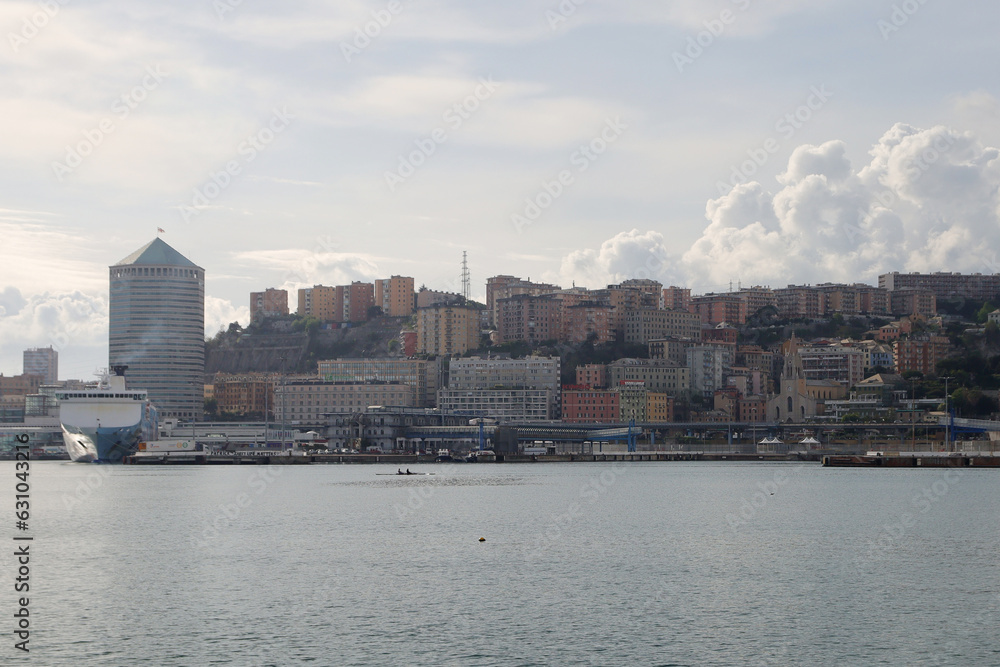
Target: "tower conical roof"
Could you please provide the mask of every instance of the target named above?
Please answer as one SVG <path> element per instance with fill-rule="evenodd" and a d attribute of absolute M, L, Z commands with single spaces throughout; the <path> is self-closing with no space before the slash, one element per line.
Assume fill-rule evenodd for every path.
<path fill-rule="evenodd" d="M 129 255 L 112 266 L 135 265 L 157 265 L 186 266 L 200 268 L 158 237 Z"/>

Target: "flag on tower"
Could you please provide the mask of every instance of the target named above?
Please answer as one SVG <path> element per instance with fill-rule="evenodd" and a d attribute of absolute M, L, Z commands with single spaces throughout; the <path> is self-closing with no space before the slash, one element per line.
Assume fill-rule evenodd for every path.
<path fill-rule="evenodd" d="M 157 227 L 157 232 L 160 233 L 165 233 L 163 228 Z"/>

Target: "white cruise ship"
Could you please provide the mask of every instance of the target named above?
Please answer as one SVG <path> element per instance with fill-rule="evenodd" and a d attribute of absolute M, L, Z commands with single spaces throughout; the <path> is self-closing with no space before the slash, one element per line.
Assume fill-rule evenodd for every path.
<path fill-rule="evenodd" d="M 114 366 L 111 373 L 103 373 L 99 382 L 84 389 L 67 390 L 56 392 L 60 408 L 60 419 L 65 447 L 72 461 L 120 463 L 122 458 L 136 451 L 140 440 L 156 438 L 156 409 L 149 403 L 146 390 L 126 389 L 124 373 L 128 366 Z"/>

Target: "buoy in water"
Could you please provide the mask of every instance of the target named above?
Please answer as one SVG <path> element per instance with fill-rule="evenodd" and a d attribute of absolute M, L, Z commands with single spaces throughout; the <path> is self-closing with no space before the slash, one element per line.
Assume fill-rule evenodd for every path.
<path fill-rule="evenodd" d="M 484 537 L 480 537 L 479 540 L 480 542 L 484 542 L 486 541 Z"/>

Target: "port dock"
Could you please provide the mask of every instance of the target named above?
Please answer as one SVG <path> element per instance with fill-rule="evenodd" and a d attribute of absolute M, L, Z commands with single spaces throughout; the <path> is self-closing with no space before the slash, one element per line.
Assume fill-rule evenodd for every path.
<path fill-rule="evenodd" d="M 820 462 L 819 454 L 763 454 L 696 452 L 615 452 L 584 454 L 497 454 L 494 461 L 467 464 L 463 461 L 437 461 L 435 455 L 391 454 L 310 454 L 260 451 L 256 452 L 205 453 L 195 452 L 139 452 L 122 460 L 126 465 L 287 465 L 332 464 L 447 465 L 451 464 L 470 465 L 489 465 L 493 463 L 563 463 L 586 462 L 642 462 L 733 461 L 774 462 L 805 461 Z"/>
<path fill-rule="evenodd" d="M 930 468 L 976 467 L 983 468 L 995 468 L 1000 467 L 1000 456 L 955 453 L 937 454 L 927 452 L 919 453 L 904 453 L 888 455 L 877 454 L 859 455 L 826 455 L 822 457 L 822 465 L 826 467 L 866 467 L 911 468 L 915 467 Z"/>

